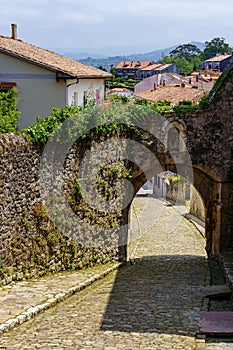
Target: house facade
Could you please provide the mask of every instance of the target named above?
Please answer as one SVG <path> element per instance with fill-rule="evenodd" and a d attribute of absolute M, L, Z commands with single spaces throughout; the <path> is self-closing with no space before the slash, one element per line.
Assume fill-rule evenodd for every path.
<path fill-rule="evenodd" d="M 170 64 L 166 64 L 156 63 L 140 69 L 138 70 L 137 75 L 138 79 L 142 80 L 143 79 L 153 76 L 156 74 L 171 73 L 175 73 L 179 74 L 180 72 L 180 71 L 175 62 L 174 62 Z"/>
<path fill-rule="evenodd" d="M 155 62 L 146 61 L 140 62 L 142 61 L 121 61 L 115 68 L 116 76 L 119 77 L 125 77 L 129 78 L 138 79 L 138 71 L 143 68 L 148 67 L 148 66 L 153 64 Z"/>
<path fill-rule="evenodd" d="M 134 93 L 136 94 L 149 90 L 155 90 L 158 86 L 173 85 L 180 85 L 183 83 L 187 83 L 187 81 L 183 77 L 176 73 L 158 73 L 156 74 L 144 79 L 134 86 Z"/>
<path fill-rule="evenodd" d="M 137 80 L 141 80 L 152 76 L 156 74 L 160 74 L 168 72 L 172 73 L 176 73 L 179 74 L 179 69 L 176 64 L 175 62 L 174 62 L 170 64 L 161 63 L 157 63 L 153 61 L 122 61 L 115 67 L 116 75 L 117 77 L 121 77 L 132 78 Z"/>
<path fill-rule="evenodd" d="M 213 70 L 221 72 L 223 72 L 229 63 L 231 59 L 233 56 L 231 55 L 224 54 L 224 55 L 219 54 L 214 57 L 208 59 L 202 62 L 202 69 L 205 70 Z"/>
<path fill-rule="evenodd" d="M 17 88 L 19 92 L 17 97 L 19 98 L 18 109 L 21 113 L 20 124 L 19 129 L 24 128 L 35 122 L 37 116 L 44 117 L 48 116 L 54 107 L 60 108 L 67 104 L 84 105 L 88 98 L 94 98 L 100 102 L 104 99 L 105 89 L 105 79 L 112 76 L 108 73 L 81 63 L 61 55 L 27 43 L 21 40 L 17 39 L 15 25 L 12 25 L 12 37 L 0 36 L 0 82 L 10 85 L 14 84 Z"/>

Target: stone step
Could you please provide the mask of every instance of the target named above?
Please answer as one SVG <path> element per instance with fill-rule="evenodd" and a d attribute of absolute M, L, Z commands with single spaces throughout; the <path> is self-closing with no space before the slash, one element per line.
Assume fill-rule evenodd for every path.
<path fill-rule="evenodd" d="M 203 334 L 217 336 L 233 336 L 233 312 L 229 311 L 213 311 L 209 312 L 204 312 L 202 318 L 200 330 L 200 333 Z"/>
<path fill-rule="evenodd" d="M 212 285 L 204 288 L 204 297 L 210 298 L 213 299 L 228 298 L 232 295 L 232 291 L 227 283 L 223 285 Z"/>

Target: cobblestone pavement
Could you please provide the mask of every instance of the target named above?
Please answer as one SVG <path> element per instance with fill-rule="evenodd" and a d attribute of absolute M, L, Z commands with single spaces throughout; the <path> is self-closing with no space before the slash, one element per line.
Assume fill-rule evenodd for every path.
<path fill-rule="evenodd" d="M 54 304 L 65 297 L 72 294 L 87 285 L 100 278 L 108 272 L 118 267 L 119 263 L 116 262 L 103 265 L 78 271 L 57 273 L 56 275 L 51 275 L 41 278 L 23 281 L 9 284 L 0 288 L 0 302 L 1 306 L 0 311 L 0 334 L 3 327 L 10 319 L 14 319 L 19 315 L 25 314 L 27 318 L 36 311 L 36 306 L 42 307 L 50 303 Z"/>
<path fill-rule="evenodd" d="M 195 335 L 198 331 L 202 312 L 206 309 L 206 303 L 203 303 L 203 289 L 209 281 L 209 275 L 203 237 L 191 223 L 174 212 L 173 208 L 153 198 L 137 197 L 134 203 L 132 231 L 129 253 L 132 262 L 115 271 L 64 301 L 40 314 L 33 319 L 0 336 L 0 349 L 67 349 L 126 350 L 201 349 L 216 350 L 233 349 L 224 345 L 220 349 L 219 344 L 205 344 L 203 340 L 197 340 Z"/>

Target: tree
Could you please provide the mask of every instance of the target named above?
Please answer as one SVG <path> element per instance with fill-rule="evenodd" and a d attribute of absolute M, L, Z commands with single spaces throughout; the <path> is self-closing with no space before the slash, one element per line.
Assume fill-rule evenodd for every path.
<path fill-rule="evenodd" d="M 196 56 L 192 58 L 191 62 L 193 65 L 193 71 L 197 71 L 201 70 L 202 66 L 202 60 L 200 56 Z"/>
<path fill-rule="evenodd" d="M 106 69 L 101 65 L 100 64 L 99 69 L 105 71 L 106 73 Z"/>
<path fill-rule="evenodd" d="M 206 41 L 205 44 L 205 48 L 203 52 L 203 59 L 205 60 L 215 56 L 218 54 L 231 54 L 232 50 L 232 49 L 229 45 L 225 40 L 224 38 L 216 37 L 209 41 Z"/>
<path fill-rule="evenodd" d="M 184 58 L 189 61 L 191 61 L 195 56 L 199 56 L 200 55 L 202 51 L 195 45 L 191 44 L 185 44 L 179 46 L 175 49 L 170 52 L 169 55 L 170 57 L 179 58 Z"/>
<path fill-rule="evenodd" d="M 194 57 L 193 59 L 189 61 L 183 57 L 175 57 L 165 56 L 161 62 L 164 62 L 169 64 L 173 62 L 175 62 L 180 71 L 180 74 L 186 76 L 184 75 L 189 75 L 191 74 L 193 70 L 197 70 L 201 68 L 201 61 L 198 56 Z"/>
<path fill-rule="evenodd" d="M 180 74 L 186 76 L 191 74 L 193 70 L 194 66 L 192 62 L 188 61 L 187 59 L 178 57 L 178 58 L 175 59 L 175 61 L 177 65 L 180 70 Z"/>

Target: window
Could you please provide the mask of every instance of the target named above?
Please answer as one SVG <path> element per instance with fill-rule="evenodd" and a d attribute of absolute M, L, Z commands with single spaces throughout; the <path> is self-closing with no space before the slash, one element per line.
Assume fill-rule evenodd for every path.
<path fill-rule="evenodd" d="M 74 92 L 73 98 L 73 102 L 75 106 L 78 106 L 78 92 Z"/>
<path fill-rule="evenodd" d="M 88 99 L 88 91 L 84 91 L 83 100 L 83 106 L 85 107 L 87 105 Z"/>

